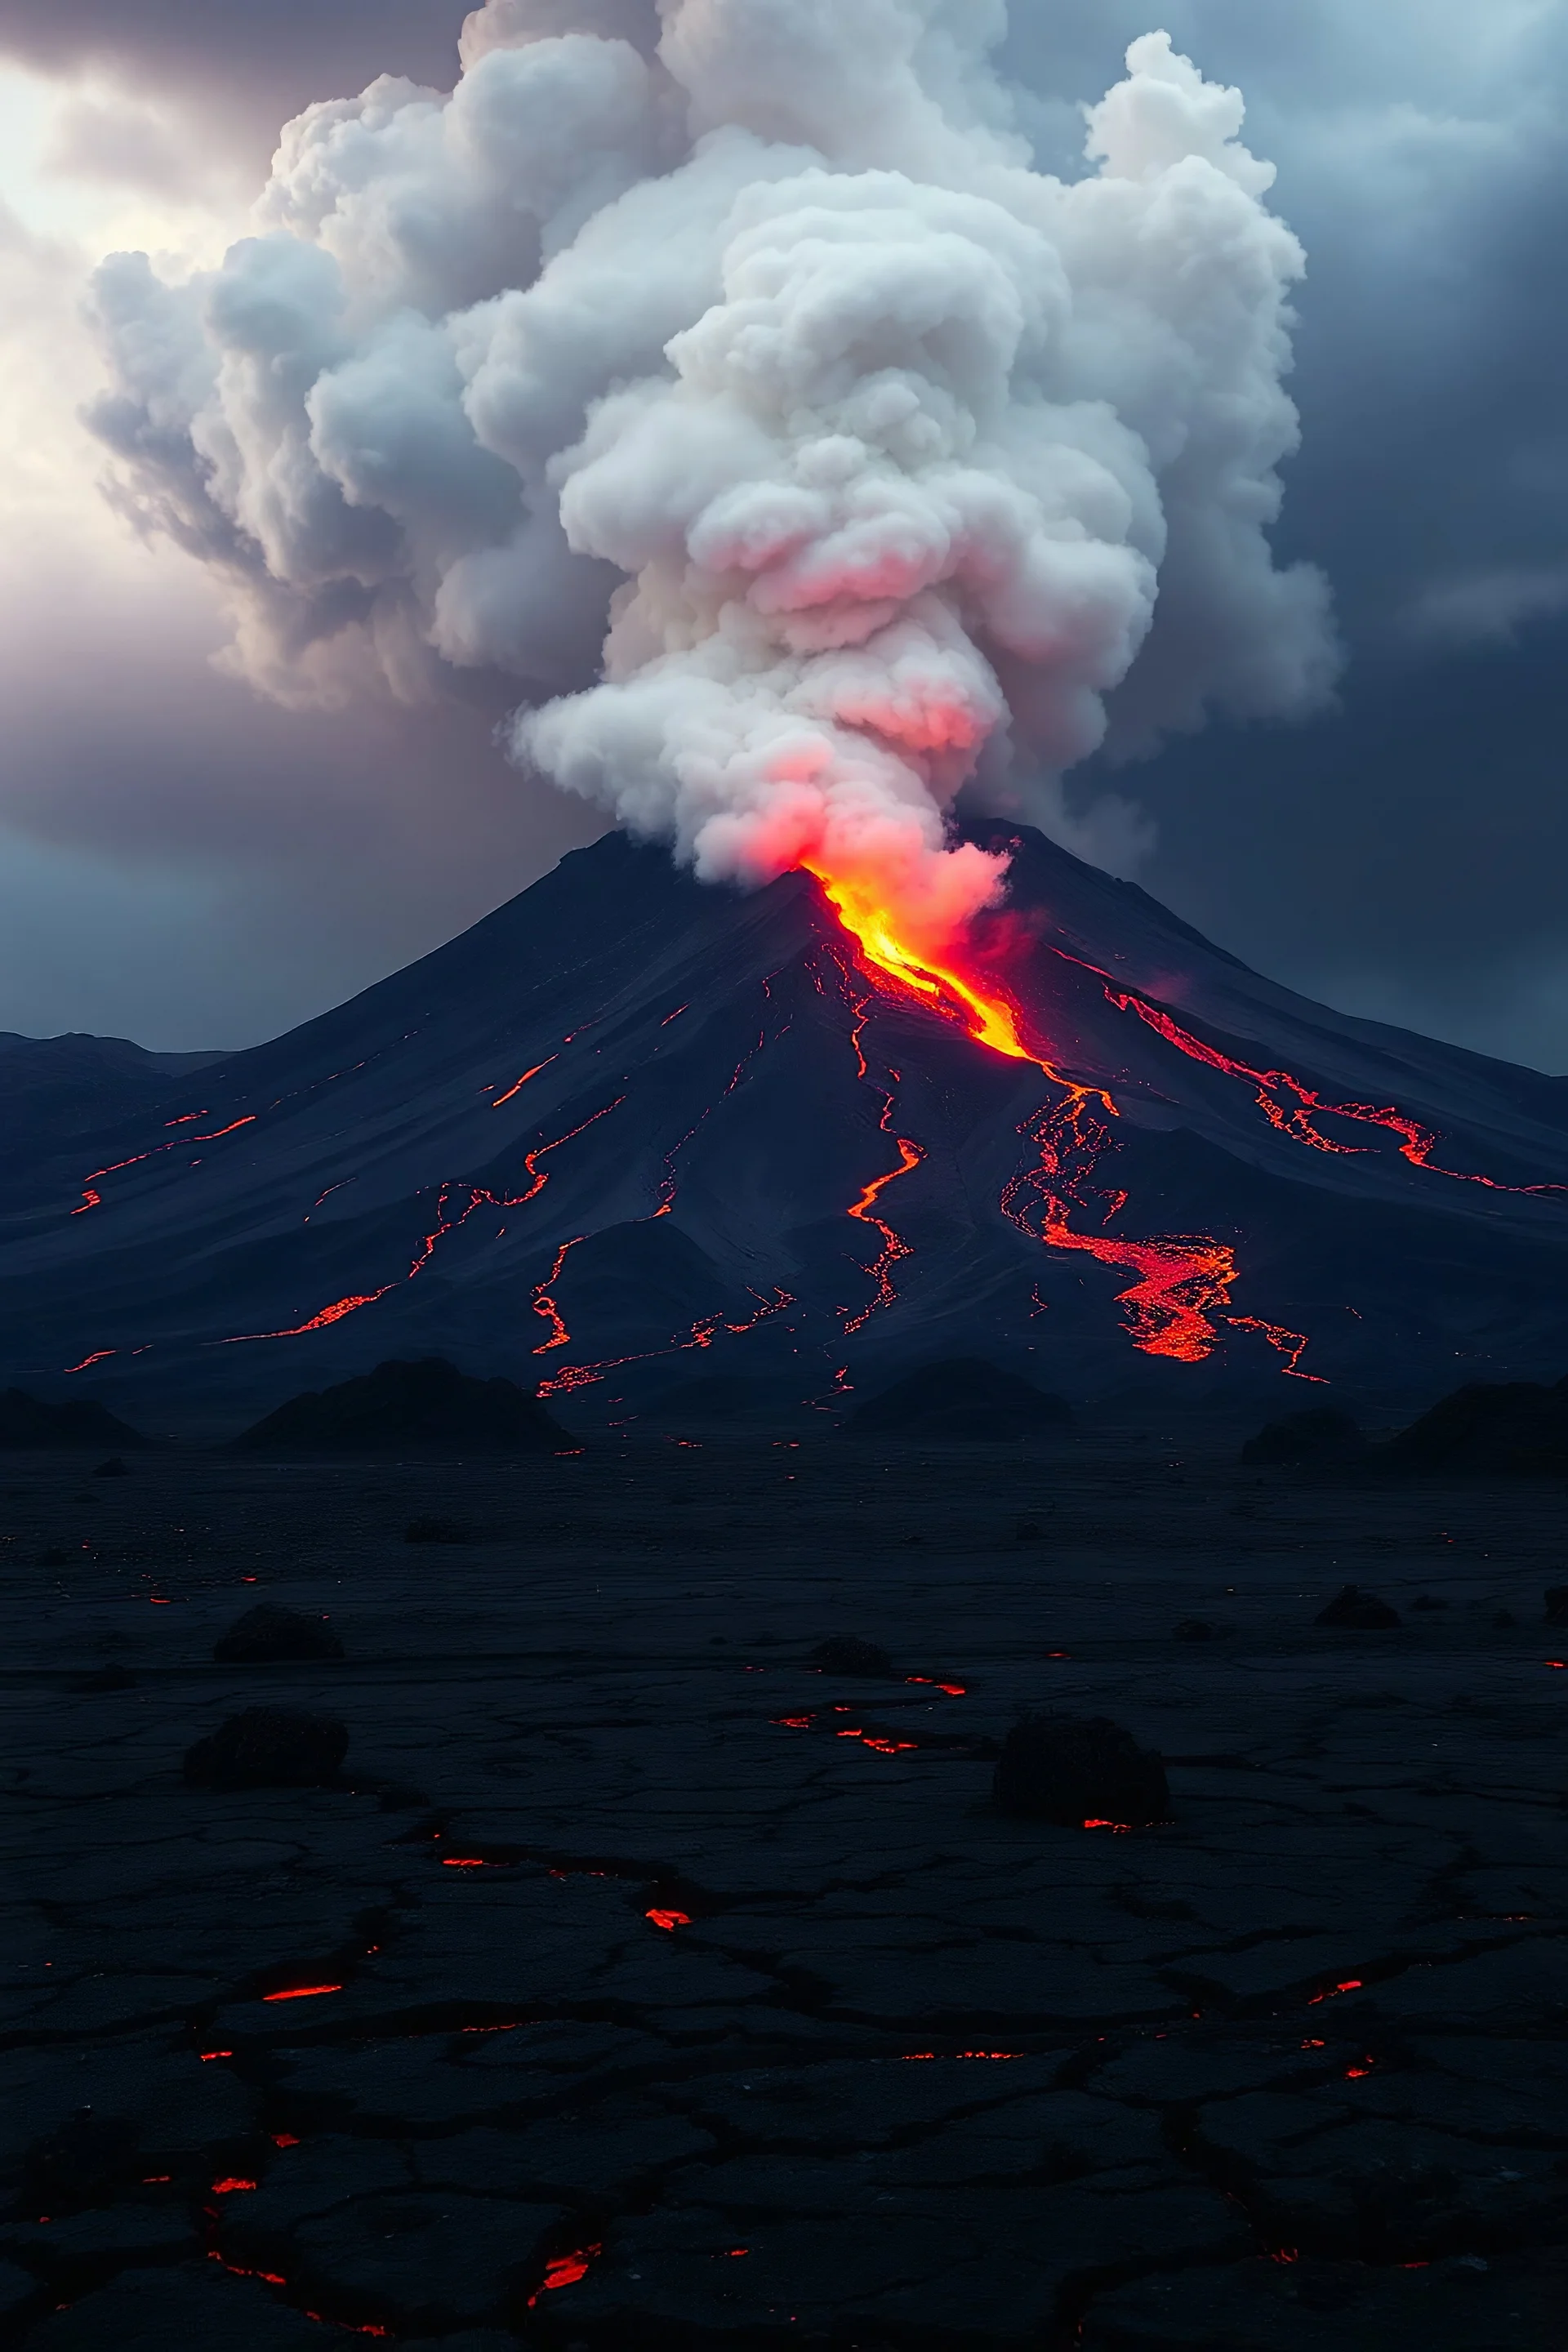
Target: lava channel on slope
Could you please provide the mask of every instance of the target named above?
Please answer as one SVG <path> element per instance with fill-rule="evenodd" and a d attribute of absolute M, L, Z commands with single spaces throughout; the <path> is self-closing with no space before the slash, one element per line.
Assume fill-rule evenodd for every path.
<path fill-rule="evenodd" d="M 1112 1139 L 1104 1120 L 1121 1115 L 1109 1091 L 1068 1078 L 1023 1038 L 1018 1010 L 998 988 L 984 989 L 947 961 L 941 963 L 907 947 L 898 937 L 893 914 L 863 891 L 809 866 L 859 952 L 873 984 L 905 991 L 931 1012 L 963 1028 L 973 1041 L 1010 1058 L 1035 1065 L 1056 1090 L 1056 1097 L 1019 1128 L 1036 1148 L 1037 1164 L 1010 1181 L 1001 1199 L 1002 1211 L 1029 1237 L 1056 1249 L 1083 1254 L 1135 1277 L 1117 1299 L 1127 1309 L 1131 1343 L 1144 1353 L 1190 1363 L 1203 1362 L 1216 1346 L 1239 1271 L 1232 1247 L 1206 1235 L 1125 1239 L 1102 1229 L 1126 1204 L 1125 1193 L 1097 1193 L 1091 1178 Z M 1283 1353 L 1293 1374 L 1307 1339 L 1256 1318 L 1238 1319 Z M 1101 1231 L 1085 1232 L 1075 1220 L 1092 1213 L 1098 1205 Z"/>

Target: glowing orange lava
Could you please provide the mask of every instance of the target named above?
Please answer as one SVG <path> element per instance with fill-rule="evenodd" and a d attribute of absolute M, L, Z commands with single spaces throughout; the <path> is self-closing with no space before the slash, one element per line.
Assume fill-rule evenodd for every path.
<path fill-rule="evenodd" d="M 556 2291 L 579 2282 L 586 2275 L 592 2264 L 603 2252 L 603 2243 L 595 2242 L 548 2261 L 540 2293 Z M 540 2296 L 536 2294 L 528 2299 L 528 2309 L 536 2307 Z"/>
<path fill-rule="evenodd" d="M 1024 1234 L 1051 1247 L 1083 1254 L 1137 1277 L 1118 1297 L 1128 1311 L 1131 1342 L 1143 1352 L 1196 1364 L 1211 1354 L 1220 1336 L 1211 1317 L 1224 1313 L 1238 1272 L 1233 1249 L 1205 1235 L 1135 1240 L 1077 1230 L 1072 1217 L 1084 1213 L 1089 1177 L 1111 1139 L 1100 1115 L 1119 1116 L 1110 1093 L 1067 1077 L 1023 1038 L 1018 1011 L 1003 993 L 984 990 L 955 969 L 952 957 L 939 962 L 905 946 L 897 936 L 892 914 L 868 893 L 812 869 L 841 921 L 876 971 L 964 1029 L 969 1037 L 1003 1055 L 1037 1066 L 1062 1097 L 1021 1127 L 1040 1153 L 1037 1167 L 1013 1180 L 1002 1197 L 1002 1209 Z M 1105 1223 L 1125 1204 L 1125 1193 L 1100 1199 Z"/>

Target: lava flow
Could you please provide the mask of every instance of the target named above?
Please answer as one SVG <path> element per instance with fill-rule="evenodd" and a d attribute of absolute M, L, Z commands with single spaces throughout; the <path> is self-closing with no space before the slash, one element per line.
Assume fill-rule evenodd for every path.
<path fill-rule="evenodd" d="M 875 1288 L 871 1300 L 856 1313 L 844 1308 L 846 1336 L 857 1334 L 878 1311 L 891 1305 L 898 1297 L 891 1275 L 895 1265 L 912 1255 L 912 1247 L 877 1211 L 882 1194 L 896 1181 L 918 1169 L 926 1159 L 924 1149 L 911 1138 L 894 1134 L 893 1122 L 900 1073 L 889 1066 L 890 1088 L 878 1088 L 884 1101 L 878 1129 L 895 1142 L 899 1154 L 899 1165 L 868 1182 L 847 1213 L 879 1234 L 881 1248 L 870 1266 L 865 1269 Z M 872 1011 L 868 999 L 851 995 L 857 1018 L 851 1039 L 862 1084 L 872 1084 L 862 1041 Z"/>
<path fill-rule="evenodd" d="M 1161 1237 L 1139 1242 L 1075 1230 L 1071 1214 L 1083 1212 L 1089 1176 L 1111 1139 L 1097 1110 L 1115 1118 L 1118 1108 L 1107 1091 L 1069 1079 L 1022 1039 L 1017 1011 L 1004 994 L 984 992 L 952 965 L 912 951 L 897 938 L 892 914 L 865 892 L 811 868 L 840 919 L 872 967 L 996 1053 L 1037 1066 L 1062 1097 L 1022 1128 L 1039 1152 L 1038 1166 L 1010 1182 L 1000 1205 L 1020 1231 L 1054 1248 L 1081 1253 L 1137 1277 L 1118 1299 L 1128 1310 L 1131 1342 L 1145 1353 L 1196 1364 L 1208 1357 L 1220 1338 L 1211 1317 L 1224 1313 L 1238 1272 L 1232 1248 L 1206 1236 Z M 1101 1206 L 1107 1223 L 1125 1202 L 1121 1193 Z M 1280 1334 L 1298 1356 L 1306 1343 L 1292 1334 Z M 1277 1327 L 1250 1324 L 1268 1337 Z"/>

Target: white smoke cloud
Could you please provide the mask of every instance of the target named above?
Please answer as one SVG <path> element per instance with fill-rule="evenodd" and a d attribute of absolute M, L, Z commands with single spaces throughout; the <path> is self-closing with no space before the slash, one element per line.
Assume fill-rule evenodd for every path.
<path fill-rule="evenodd" d="M 1244 107 L 1152 33 L 1131 47 L 1127 78 L 1087 118 L 1089 173 L 1070 183 L 1033 172 L 987 54 L 1005 26 L 995 0 L 490 0 L 465 26 L 462 77 L 450 95 L 388 78 L 289 125 L 250 237 L 215 271 L 170 286 L 137 257 L 105 265 L 97 304 L 115 383 L 93 413 L 133 511 L 222 568 L 239 612 L 234 658 L 275 692 L 354 692 L 371 667 L 411 698 L 463 669 L 517 679 L 516 753 L 714 875 L 760 879 L 800 863 L 894 907 L 911 931 L 934 940 L 997 889 L 993 862 L 945 845 L 945 814 L 969 780 L 1063 826 L 1056 779 L 1100 744 L 1136 751 L 1208 712 L 1294 714 L 1322 698 L 1335 667 L 1326 588 L 1314 572 L 1275 568 L 1268 539 L 1298 420 L 1283 387 L 1300 246 L 1263 205 L 1273 173 L 1239 142 Z"/>

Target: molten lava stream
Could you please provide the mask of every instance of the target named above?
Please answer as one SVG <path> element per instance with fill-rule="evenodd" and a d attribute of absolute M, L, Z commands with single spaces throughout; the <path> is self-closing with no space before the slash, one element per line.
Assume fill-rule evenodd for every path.
<path fill-rule="evenodd" d="M 897 1296 L 891 1272 L 896 1265 L 914 1253 L 910 1244 L 877 1212 L 882 1194 L 893 1184 L 920 1167 L 927 1156 L 923 1148 L 910 1138 L 895 1134 L 893 1125 L 900 1073 L 889 1066 L 890 1088 L 875 1088 L 883 1099 L 878 1130 L 890 1138 L 899 1151 L 899 1165 L 867 1183 L 847 1214 L 868 1226 L 880 1237 L 880 1251 L 866 1271 L 876 1288 L 869 1302 L 858 1312 L 843 1308 L 846 1337 L 858 1333 L 877 1312 L 893 1303 Z M 860 1083 L 872 1086 L 862 1041 L 871 1014 L 871 1000 L 852 991 L 847 971 L 841 963 L 839 970 L 857 1018 L 851 1036 Z"/>
<path fill-rule="evenodd" d="M 1022 1232 L 1050 1247 L 1079 1253 L 1137 1276 L 1118 1301 L 1128 1308 L 1131 1342 L 1143 1352 L 1194 1363 L 1205 1360 L 1220 1339 L 1211 1317 L 1226 1309 L 1238 1271 L 1232 1248 L 1207 1236 L 1161 1237 L 1141 1242 L 1074 1230 L 1071 1212 L 1084 1210 L 1083 1191 L 1110 1139 L 1093 1107 L 1120 1115 L 1109 1092 L 1068 1079 L 1022 1040 L 1017 1010 L 999 992 L 987 993 L 947 962 L 940 964 L 908 949 L 896 937 L 891 912 L 851 887 L 817 871 L 825 893 L 871 967 L 983 1045 L 1038 1067 L 1063 1097 L 1023 1128 L 1040 1153 L 1038 1168 L 1013 1180 L 1002 1197 L 1003 1211 Z M 1039 1208 L 1031 1223 L 1028 1192 L 1038 1197 Z"/>
<path fill-rule="evenodd" d="M 1438 1133 L 1394 1107 L 1330 1101 L 1286 1070 L 1262 1071 L 1206 1044 L 1164 1011 L 1121 986 L 1101 969 L 1053 942 L 1051 951 L 1102 982 L 1106 1000 L 1118 1011 L 1131 1013 L 1190 1060 L 1253 1086 L 1258 1108 L 1275 1129 L 1310 1149 L 1330 1154 L 1351 1156 L 1367 1153 L 1373 1147 L 1337 1142 L 1316 1130 L 1314 1118 L 1328 1117 L 1377 1128 L 1397 1139 L 1400 1156 L 1423 1171 L 1521 1197 L 1568 1195 L 1568 1185 L 1552 1182 L 1513 1186 L 1482 1174 L 1440 1167 L 1431 1157 L 1441 1139 Z"/>

